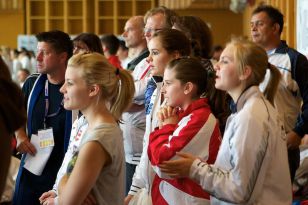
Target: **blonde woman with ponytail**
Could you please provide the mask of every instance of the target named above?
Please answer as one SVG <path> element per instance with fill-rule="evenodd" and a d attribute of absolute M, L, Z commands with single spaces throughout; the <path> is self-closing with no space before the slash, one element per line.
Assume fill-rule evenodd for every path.
<path fill-rule="evenodd" d="M 65 82 L 60 90 L 64 95 L 64 108 L 71 110 L 80 110 L 85 117 L 88 123 L 88 128 L 83 137 L 80 145 L 68 166 L 67 174 L 61 180 L 59 187 L 59 204 L 74 205 L 86 203 L 92 200 L 99 204 L 117 205 L 123 203 L 124 197 L 125 164 L 122 134 L 118 125 L 119 118 L 124 110 L 129 106 L 134 93 L 134 85 L 133 80 L 130 74 L 124 70 L 112 67 L 103 55 L 96 53 L 82 54 L 73 55 L 69 61 L 65 76 Z M 89 194 L 95 197 L 87 197 Z"/>
<path fill-rule="evenodd" d="M 178 153 L 180 159 L 162 163 L 160 166 L 161 171 L 167 174 L 171 177 L 190 177 L 200 184 L 204 190 L 211 194 L 211 204 L 220 205 L 240 204 L 261 205 L 269 204 L 290 205 L 292 199 L 290 175 L 288 165 L 286 138 L 282 123 L 279 118 L 278 113 L 273 106 L 273 101 L 280 77 L 279 71 L 272 65 L 269 66 L 266 52 L 262 48 L 251 42 L 242 40 L 233 40 L 227 45 L 222 54 L 219 61 L 215 67 L 216 73 L 216 77 L 215 88 L 224 90 L 233 98 L 232 114 L 228 119 L 221 146 L 218 153 L 215 163 L 211 165 L 191 155 L 184 153 Z M 268 80 L 269 82 L 264 94 L 259 89 L 259 85 L 264 79 L 267 69 L 271 74 L 272 78 Z"/>

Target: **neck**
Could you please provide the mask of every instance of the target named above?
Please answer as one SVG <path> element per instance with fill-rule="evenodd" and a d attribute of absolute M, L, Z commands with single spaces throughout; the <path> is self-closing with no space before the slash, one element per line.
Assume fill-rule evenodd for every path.
<path fill-rule="evenodd" d="M 183 106 L 180 106 L 182 110 L 183 108 L 184 112 L 189 106 L 189 105 L 193 103 L 196 99 L 188 99 L 181 105 Z"/>
<path fill-rule="evenodd" d="M 269 44 L 268 45 L 264 45 L 263 48 L 267 51 L 275 49 L 279 46 L 281 42 L 280 38 L 276 38 L 272 40 L 271 40 Z"/>
<path fill-rule="evenodd" d="M 98 102 L 97 103 L 96 98 L 89 106 L 81 111 L 87 120 L 90 129 L 94 128 L 103 123 L 115 123 L 115 119 L 114 118 L 107 108 L 105 104 L 102 102 Z"/>
<path fill-rule="evenodd" d="M 137 47 L 135 49 L 136 56 L 139 56 L 147 47 L 146 43 L 142 44 L 141 44 Z"/>
<path fill-rule="evenodd" d="M 231 97 L 236 104 L 240 96 L 243 92 L 245 89 L 245 87 L 242 83 L 241 85 L 231 90 L 227 91 L 228 93 Z"/>
<path fill-rule="evenodd" d="M 57 85 L 63 83 L 65 80 L 65 76 L 64 74 L 60 75 L 57 75 L 47 74 L 48 81 L 52 84 L 53 84 Z"/>
<path fill-rule="evenodd" d="M 50 73 L 47 73 L 47 77 L 49 82 L 53 84 L 60 84 L 64 82 L 65 78 L 65 76 L 66 66 L 61 67 L 63 68 L 58 69 L 54 72 Z"/>

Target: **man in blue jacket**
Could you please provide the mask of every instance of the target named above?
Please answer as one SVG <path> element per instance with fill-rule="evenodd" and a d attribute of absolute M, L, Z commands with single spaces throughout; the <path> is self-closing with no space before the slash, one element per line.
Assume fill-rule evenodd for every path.
<path fill-rule="evenodd" d="M 285 41 L 280 40 L 284 22 L 282 13 L 277 9 L 268 5 L 262 5 L 253 10 L 251 21 L 250 23 L 252 40 L 261 46 L 267 51 L 270 63 L 276 66 L 280 70 L 282 77 L 275 99 L 275 105 L 279 112 L 284 124 L 287 136 L 289 163 L 292 182 L 296 173 L 295 172 L 299 165 L 299 146 L 301 142 L 301 138 L 308 133 L 308 62 L 305 56 L 288 46 Z M 263 85 L 260 85 L 261 89 L 265 86 L 269 78 L 268 74 L 265 78 Z"/>
<path fill-rule="evenodd" d="M 72 118 L 71 112 L 64 109 L 62 104 L 63 96 L 58 89 L 63 85 L 65 78 L 65 73 L 68 59 L 72 56 L 73 45 L 69 35 L 61 31 L 51 31 L 40 33 L 36 35 L 38 41 L 36 58 L 37 62 L 37 69 L 39 73 L 31 76 L 25 82 L 22 90 L 24 94 L 27 105 L 27 134 L 24 128 L 19 129 L 16 133 L 17 145 L 17 149 L 23 156 L 16 183 L 15 192 L 13 200 L 13 205 L 39 205 L 39 198 L 41 194 L 51 189 L 56 178 L 57 172 L 60 167 L 67 148 L 71 128 Z M 43 130 L 50 134 L 48 136 L 54 143 L 51 154 L 46 163 L 41 174 L 33 173 L 24 167 L 24 160 L 26 155 L 35 155 L 37 151 L 33 144 L 29 141 L 33 135 L 40 135 L 37 131 Z"/>

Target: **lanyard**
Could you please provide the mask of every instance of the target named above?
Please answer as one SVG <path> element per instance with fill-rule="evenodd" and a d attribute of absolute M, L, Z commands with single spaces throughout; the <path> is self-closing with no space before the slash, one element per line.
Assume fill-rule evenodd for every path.
<path fill-rule="evenodd" d="M 45 107 L 44 122 L 43 121 L 44 125 L 44 129 L 46 129 L 46 119 L 50 117 L 53 117 L 59 114 L 61 110 L 62 106 L 62 101 L 61 104 L 60 103 L 59 107 L 56 112 L 48 115 L 49 105 L 49 99 L 48 84 L 48 80 L 46 80 L 45 83 Z"/>

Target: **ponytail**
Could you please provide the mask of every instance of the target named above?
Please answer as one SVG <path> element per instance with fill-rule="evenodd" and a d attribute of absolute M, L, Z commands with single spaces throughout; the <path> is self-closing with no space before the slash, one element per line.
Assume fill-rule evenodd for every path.
<path fill-rule="evenodd" d="M 279 70 L 273 65 L 269 63 L 268 64 L 268 68 L 270 71 L 270 78 L 268 83 L 264 91 L 264 94 L 268 101 L 273 105 L 274 105 L 274 98 L 281 78 L 281 74 Z"/>
<path fill-rule="evenodd" d="M 109 110 L 117 121 L 119 120 L 123 112 L 130 104 L 132 100 L 134 94 L 135 88 L 133 79 L 130 73 L 125 70 L 120 69 L 116 68 L 110 64 L 106 58 L 101 54 L 93 52 L 95 53 L 81 53 L 77 54 L 70 58 L 68 62 L 68 66 L 76 67 L 76 69 L 83 69 L 83 76 L 87 84 L 90 85 L 97 84 L 101 89 L 100 95 L 98 99 L 98 104 L 102 99 L 104 103 L 108 103 Z"/>
<path fill-rule="evenodd" d="M 117 76 L 119 80 L 117 92 L 114 98 L 111 102 L 110 110 L 113 115 L 116 119 L 117 120 L 119 120 L 122 114 L 131 104 L 133 96 L 134 96 L 135 88 L 133 79 L 131 75 L 128 71 L 121 69 L 117 68 L 116 71 L 116 76 Z"/>

